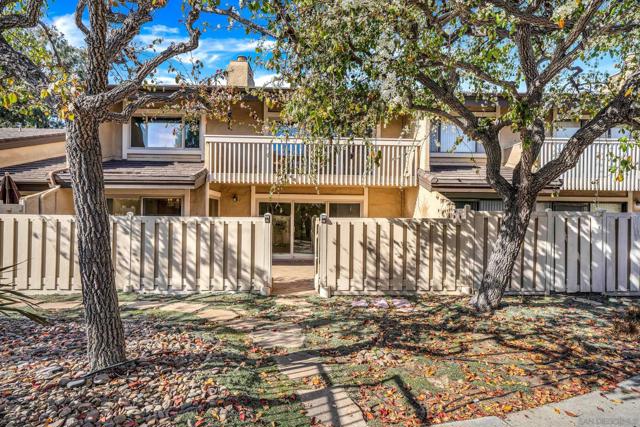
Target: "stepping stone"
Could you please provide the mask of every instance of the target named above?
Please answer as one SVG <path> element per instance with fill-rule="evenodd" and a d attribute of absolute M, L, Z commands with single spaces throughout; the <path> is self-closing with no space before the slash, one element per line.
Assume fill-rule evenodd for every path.
<path fill-rule="evenodd" d="M 223 325 L 224 327 L 242 332 L 248 332 L 252 331 L 256 329 L 267 327 L 271 327 L 275 328 L 276 324 L 272 322 L 260 319 L 248 318 L 250 319 L 241 319 L 233 320 L 228 322 Z"/>
<path fill-rule="evenodd" d="M 329 370 L 330 369 L 321 363 L 319 358 L 303 351 L 302 353 L 296 353 L 274 357 L 280 371 L 286 375 L 292 380 L 298 380 L 306 377 L 319 376 L 326 376 Z"/>
<path fill-rule="evenodd" d="M 266 327 L 255 330 L 251 333 L 251 337 L 256 345 L 266 348 L 271 348 L 282 347 L 290 349 L 296 349 L 302 347 L 304 344 L 304 335 L 298 326 L 282 327 L 275 326 L 271 327 Z"/>
<path fill-rule="evenodd" d="M 198 311 L 206 307 L 206 304 L 200 304 L 181 302 L 174 302 L 176 303 L 164 304 L 159 307 L 159 311 L 172 311 L 186 313 L 193 313 Z"/>
<path fill-rule="evenodd" d="M 60 302 L 40 303 L 37 307 L 44 310 L 50 310 L 54 311 L 59 310 L 69 310 L 79 308 L 83 305 L 78 301 L 69 301 L 67 302 Z"/>
<path fill-rule="evenodd" d="M 304 299 L 296 298 L 292 297 L 286 298 L 288 297 L 276 297 L 274 301 L 275 301 L 276 304 L 281 305 L 300 307 L 309 307 L 313 304 L 311 304 L 307 301 Z"/>
<path fill-rule="evenodd" d="M 158 301 L 136 301 L 134 302 L 121 302 L 120 305 L 127 309 L 140 310 L 155 309 L 163 305 L 165 303 Z"/>
<path fill-rule="evenodd" d="M 216 322 L 233 320 L 240 317 L 245 313 L 238 311 L 221 309 L 217 309 L 209 309 L 198 312 L 197 315 L 199 317 L 207 320 Z"/>
<path fill-rule="evenodd" d="M 308 417 L 327 425 L 350 427 L 367 427 L 359 406 L 355 404 L 342 387 L 331 387 L 317 390 L 303 391 L 297 392 Z"/>

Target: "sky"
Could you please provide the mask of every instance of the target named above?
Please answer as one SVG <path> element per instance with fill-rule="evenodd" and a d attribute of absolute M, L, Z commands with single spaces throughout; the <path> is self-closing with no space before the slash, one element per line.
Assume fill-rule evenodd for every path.
<path fill-rule="evenodd" d="M 180 61 L 172 61 L 173 65 L 187 73 L 191 68 L 191 58 L 198 58 L 204 65 L 203 76 L 214 74 L 218 69 L 225 69 L 229 61 L 240 55 L 245 55 L 252 59 L 256 57 L 256 47 L 261 43 L 257 34 L 247 34 L 243 28 L 236 24 L 230 29 L 226 18 L 206 13 L 201 20 L 201 24 L 206 21 L 206 31 L 201 35 L 199 48 L 195 51 L 180 58 Z M 183 20 L 184 15 L 181 9 L 182 0 L 169 0 L 167 6 L 154 12 L 152 21 L 144 25 L 137 39 L 140 43 L 147 44 L 154 40 L 160 38 L 164 41 L 156 47 L 158 51 L 172 41 L 179 41 L 186 40 L 187 34 Z M 74 13 L 76 1 L 62 0 L 50 0 L 45 19 L 59 30 L 71 45 L 78 47 L 84 47 L 84 35 L 76 26 Z M 267 70 L 252 63 L 256 85 L 261 86 L 268 84 L 275 76 Z M 157 83 L 166 84 L 175 84 L 175 74 L 168 71 L 169 63 L 161 66 L 156 77 Z M 227 7 L 238 2 L 227 3 L 223 0 L 220 7 Z"/>

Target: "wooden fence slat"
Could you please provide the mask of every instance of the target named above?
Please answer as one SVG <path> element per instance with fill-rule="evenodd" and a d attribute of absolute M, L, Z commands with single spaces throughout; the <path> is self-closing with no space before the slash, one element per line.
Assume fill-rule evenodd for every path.
<path fill-rule="evenodd" d="M 620 217 L 618 220 L 618 247 L 617 245 L 618 263 L 617 267 L 618 271 L 617 279 L 618 287 L 617 292 L 626 292 L 628 288 L 628 282 L 629 278 L 628 271 L 628 264 L 629 248 L 628 233 L 629 229 L 628 225 L 629 221 L 627 217 Z"/>
<path fill-rule="evenodd" d="M 186 241 L 184 245 L 185 249 L 185 273 L 184 290 L 188 292 L 194 292 L 198 291 L 197 273 L 199 257 L 197 253 L 198 243 L 198 225 L 196 220 L 191 219 L 186 222 Z"/>
<path fill-rule="evenodd" d="M 143 251 L 143 266 L 142 289 L 145 291 L 153 291 L 155 287 L 155 278 L 156 274 L 155 267 L 155 254 L 158 249 L 156 246 L 156 221 L 152 218 L 144 218 L 141 222 L 142 229 L 141 232 Z"/>
<path fill-rule="evenodd" d="M 337 224 L 338 240 L 338 268 L 337 289 L 340 291 L 348 291 L 350 286 L 350 261 L 352 257 L 351 246 L 351 224 L 348 220 Z"/>
<path fill-rule="evenodd" d="M 331 223 L 326 225 L 327 227 L 327 288 L 334 290 L 337 288 L 337 252 L 339 249 L 337 242 L 337 225 L 333 220 Z"/>
<path fill-rule="evenodd" d="M 443 291 L 443 283 L 445 263 L 444 257 L 445 255 L 443 250 L 444 236 L 443 237 L 444 229 L 443 222 L 437 221 L 432 224 L 433 233 L 432 231 L 433 242 L 432 279 L 431 288 L 435 291 Z"/>
<path fill-rule="evenodd" d="M 226 267 L 225 284 L 225 290 L 237 291 L 238 287 L 238 250 L 239 244 L 238 237 L 238 224 L 234 221 L 228 221 L 226 224 L 226 249 L 224 252 L 226 258 L 225 263 Z"/>
<path fill-rule="evenodd" d="M 366 253 L 365 246 L 366 239 L 364 234 L 365 230 L 363 222 L 359 221 L 353 224 L 353 276 L 351 282 L 351 289 L 358 291 L 364 290 L 365 274 L 364 269 L 364 265 Z"/>
<path fill-rule="evenodd" d="M 606 292 L 615 292 L 617 287 L 616 278 L 616 272 L 617 268 L 615 250 L 616 252 L 616 218 L 613 216 L 605 215 L 606 227 L 606 245 L 605 249 L 606 261 Z"/>
<path fill-rule="evenodd" d="M 58 267 L 59 271 L 58 276 L 58 289 L 63 290 L 71 290 L 71 267 L 72 263 L 71 256 L 71 222 L 70 218 L 65 218 L 59 221 L 59 248 Z"/>
<path fill-rule="evenodd" d="M 535 246 L 536 262 L 534 273 L 535 278 L 534 289 L 536 293 L 542 293 L 547 290 L 546 277 L 547 255 L 549 245 L 547 245 L 549 237 L 549 229 L 548 231 L 549 223 L 546 213 L 538 216 L 538 225 L 536 242 Z"/>
<path fill-rule="evenodd" d="M 225 282 L 225 253 L 226 249 L 225 242 L 225 223 L 222 221 L 217 221 L 210 224 L 213 229 L 213 238 L 211 244 L 211 249 L 213 253 L 213 278 L 212 289 L 215 291 L 220 291 L 224 290 Z"/>
<path fill-rule="evenodd" d="M 158 254 L 158 270 L 156 276 L 157 289 L 161 292 L 168 292 L 170 285 L 170 268 L 172 253 L 170 253 L 171 243 L 171 239 L 169 221 L 165 218 L 158 218 L 156 224 L 158 236 L 157 237 L 158 244 L 156 249 Z"/>
<path fill-rule="evenodd" d="M 211 268 L 212 264 L 211 247 L 211 223 L 208 219 L 203 221 L 199 222 L 199 232 L 198 236 L 199 246 L 199 265 L 198 288 L 201 292 L 211 291 Z"/>
<path fill-rule="evenodd" d="M 42 290 L 44 274 L 43 268 L 44 268 L 43 260 L 45 239 L 44 241 L 44 231 L 45 223 L 41 217 L 34 217 L 31 224 L 32 234 L 32 241 L 30 254 L 32 261 L 29 282 L 29 289 L 34 290 Z M 76 255 L 77 253 L 77 244 L 76 246 Z"/>
<path fill-rule="evenodd" d="M 554 266 L 553 270 L 554 274 L 554 284 L 553 288 L 555 292 L 564 292 L 566 289 L 566 249 L 567 245 L 566 236 L 566 225 L 565 218 L 557 215 L 554 219 Z"/>
<path fill-rule="evenodd" d="M 635 293 L 640 292 L 640 216 L 633 216 L 631 219 L 631 240 L 632 244 L 629 259 L 631 264 L 630 271 L 629 286 L 628 290 Z"/>
<path fill-rule="evenodd" d="M 604 213 L 601 212 L 591 219 L 591 233 L 592 239 L 591 243 L 592 253 L 592 268 L 591 291 L 594 292 L 604 292 L 605 288 L 606 274 L 605 257 L 604 248 L 606 243 L 604 233 L 605 228 L 604 219 Z"/>
<path fill-rule="evenodd" d="M 574 216 L 567 219 L 567 246 L 566 285 L 566 292 L 571 293 L 578 292 L 579 288 L 578 281 L 578 257 L 579 253 L 578 248 L 578 239 L 579 235 L 578 224 L 578 219 Z"/>
<path fill-rule="evenodd" d="M 169 235 L 171 247 L 170 272 L 169 285 L 171 291 L 177 291 L 179 292 L 183 290 L 183 222 L 179 219 L 171 218 L 169 221 Z"/>
<path fill-rule="evenodd" d="M 534 272 L 536 267 L 534 264 L 535 258 L 534 254 L 535 234 L 535 227 L 537 218 L 533 216 L 525 234 L 525 239 L 521 250 L 522 254 L 520 261 L 521 263 L 522 283 L 520 291 L 526 293 L 532 293 L 535 291 L 534 284 Z"/>
<path fill-rule="evenodd" d="M 82 291 L 82 280 L 80 270 L 79 254 L 79 250 L 77 232 L 77 222 L 74 217 L 71 223 L 72 229 L 72 249 L 73 253 L 72 266 L 72 275 L 71 284 L 72 290 L 77 291 Z"/>
<path fill-rule="evenodd" d="M 591 221 L 590 216 L 580 216 L 580 224 L 579 228 L 580 238 L 580 267 L 579 284 L 580 292 L 591 292 L 591 248 L 592 244 L 591 237 Z"/>
<path fill-rule="evenodd" d="M 446 241 L 445 264 L 445 287 L 447 291 L 452 292 L 456 290 L 457 271 L 456 267 L 460 265 L 457 262 L 459 255 L 459 249 L 457 243 L 457 225 L 453 222 L 449 222 L 446 226 L 445 237 Z"/>
<path fill-rule="evenodd" d="M 404 273 L 405 251 L 404 228 L 403 224 L 397 220 L 390 221 L 391 241 L 392 264 L 391 267 L 392 277 L 390 281 L 390 288 L 394 290 L 403 290 Z"/>
<path fill-rule="evenodd" d="M 6 283 L 13 285 L 14 272 L 12 268 L 16 263 L 14 250 L 15 236 L 15 219 L 11 216 L 6 216 L 2 222 L 2 251 L 1 268 L 9 268 L 9 270 L 3 270 L 0 274 L 0 278 Z"/>
<path fill-rule="evenodd" d="M 405 289 L 408 291 L 415 291 L 417 287 L 418 270 L 418 223 L 415 221 L 408 221 L 406 228 L 406 251 L 405 274 Z"/>
<path fill-rule="evenodd" d="M 366 270 L 365 289 L 367 291 L 375 291 L 377 287 L 377 276 L 378 264 L 377 260 L 378 248 L 377 242 L 378 236 L 378 226 L 376 222 L 371 220 L 366 222 L 366 250 L 364 266 Z"/>
<path fill-rule="evenodd" d="M 379 264 L 378 290 L 390 290 L 390 278 L 392 266 L 391 264 L 393 247 L 391 243 L 391 225 L 389 220 L 385 219 L 380 222 L 380 233 L 379 256 L 380 263 Z"/>
<path fill-rule="evenodd" d="M 25 216 L 18 216 L 15 223 L 16 227 L 15 233 L 17 240 L 15 284 L 16 289 L 21 290 L 26 290 L 28 286 L 29 271 L 32 260 L 29 253 L 29 243 L 31 239 L 30 230 L 29 218 Z"/>
<path fill-rule="evenodd" d="M 240 243 L 241 247 L 239 253 L 240 270 L 239 273 L 239 290 L 243 291 L 247 291 L 251 290 L 251 275 L 253 258 L 252 255 L 252 222 L 242 222 L 240 225 L 241 238 Z"/>
<path fill-rule="evenodd" d="M 46 262 L 45 275 L 46 273 L 45 286 L 45 290 L 56 290 L 57 285 L 58 247 L 58 221 L 54 218 L 48 218 L 46 226 L 46 248 L 45 250 Z"/>
<path fill-rule="evenodd" d="M 417 286 L 419 291 L 428 291 L 430 288 L 430 264 L 431 260 L 430 251 L 430 245 L 431 233 L 430 222 L 424 220 L 417 223 L 418 227 L 417 227 L 419 234 L 419 255 L 418 278 L 418 282 Z"/>

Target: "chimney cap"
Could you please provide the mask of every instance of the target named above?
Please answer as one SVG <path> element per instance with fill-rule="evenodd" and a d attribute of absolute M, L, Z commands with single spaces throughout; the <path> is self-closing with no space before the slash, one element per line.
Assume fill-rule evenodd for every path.
<path fill-rule="evenodd" d="M 240 55 L 237 57 L 237 61 L 240 62 L 247 62 L 247 56 L 243 55 Z"/>

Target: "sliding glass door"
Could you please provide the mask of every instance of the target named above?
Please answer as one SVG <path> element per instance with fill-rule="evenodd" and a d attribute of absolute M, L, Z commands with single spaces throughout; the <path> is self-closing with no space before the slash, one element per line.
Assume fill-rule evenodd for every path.
<path fill-rule="evenodd" d="M 272 242 L 274 255 L 286 258 L 311 258 L 315 250 L 315 230 L 314 225 L 317 218 L 322 214 L 328 212 L 330 217 L 361 217 L 361 203 L 341 203 L 321 201 L 312 203 L 306 202 L 283 201 L 281 202 L 258 202 L 258 211 L 260 216 L 270 212 L 272 216 Z"/>

